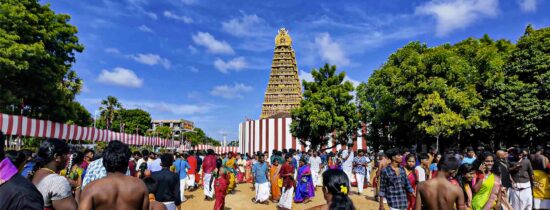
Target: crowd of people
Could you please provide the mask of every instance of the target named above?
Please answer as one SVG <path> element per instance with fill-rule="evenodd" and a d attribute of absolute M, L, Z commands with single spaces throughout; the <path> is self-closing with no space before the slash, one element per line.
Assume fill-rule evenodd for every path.
<path fill-rule="evenodd" d="M 364 196 L 364 188 L 373 187 L 380 209 L 387 205 L 392 209 L 512 209 L 520 210 L 537 209 L 550 209 L 550 149 L 540 146 L 533 151 L 517 148 L 502 149 L 493 152 L 480 148 L 467 147 L 463 150 L 448 150 L 440 154 L 434 147 L 424 154 L 396 148 L 377 153 L 349 148 L 337 152 L 286 150 L 245 154 L 236 153 L 216 154 L 213 150 L 158 154 L 147 150 L 131 153 L 129 146 L 119 141 L 111 141 L 104 150 L 97 154 L 94 150 L 75 151 L 64 141 L 52 139 L 44 140 L 37 151 L 4 151 L 1 137 L 0 162 L 0 209 L 108 209 L 114 206 L 120 209 L 185 209 L 185 191 L 203 190 L 205 205 L 213 206 L 213 210 L 224 210 L 226 197 L 236 193 L 237 184 L 250 185 L 255 195 L 250 200 L 258 209 L 264 204 L 275 203 L 278 209 L 288 209 L 311 202 L 319 187 L 327 203 L 310 209 L 331 209 L 356 210 L 350 196 Z"/>

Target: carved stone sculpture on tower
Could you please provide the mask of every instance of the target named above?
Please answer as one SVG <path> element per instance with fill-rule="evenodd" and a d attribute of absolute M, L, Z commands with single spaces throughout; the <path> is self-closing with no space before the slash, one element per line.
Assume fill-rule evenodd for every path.
<path fill-rule="evenodd" d="M 302 98 L 302 91 L 300 81 L 298 75 L 298 70 L 295 57 L 295 53 L 292 47 L 292 40 L 285 28 L 280 28 L 278 34 L 275 39 L 275 46 L 269 81 L 265 94 L 264 102 L 262 108 L 261 118 L 289 117 L 291 109 L 299 106 Z"/>

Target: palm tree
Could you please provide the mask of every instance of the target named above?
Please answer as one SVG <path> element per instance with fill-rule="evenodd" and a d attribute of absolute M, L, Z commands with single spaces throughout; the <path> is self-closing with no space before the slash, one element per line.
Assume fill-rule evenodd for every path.
<path fill-rule="evenodd" d="M 107 130 L 109 130 L 115 117 L 116 111 L 121 108 L 121 104 L 119 103 L 117 98 L 112 96 L 108 96 L 107 99 L 102 101 L 101 104 L 102 105 L 100 108 L 101 114 L 104 118 L 105 116 Z"/>

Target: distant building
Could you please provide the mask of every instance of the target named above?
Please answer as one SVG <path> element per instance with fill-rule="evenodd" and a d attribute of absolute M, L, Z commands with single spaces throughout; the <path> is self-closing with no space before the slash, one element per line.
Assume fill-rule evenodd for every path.
<path fill-rule="evenodd" d="M 194 127 L 194 123 L 190 121 L 181 119 L 182 120 L 152 120 L 151 126 L 153 131 L 159 126 L 165 126 L 170 127 L 172 131 L 174 136 L 176 137 L 180 136 L 180 134 L 187 132 L 193 131 Z"/>

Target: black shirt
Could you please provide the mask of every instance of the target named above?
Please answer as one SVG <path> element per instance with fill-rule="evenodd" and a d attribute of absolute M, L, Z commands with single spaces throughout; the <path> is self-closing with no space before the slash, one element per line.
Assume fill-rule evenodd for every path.
<path fill-rule="evenodd" d="M 180 183 L 179 176 L 175 173 L 172 172 L 165 168 L 160 171 L 152 173 L 152 178 L 156 180 L 157 184 L 157 191 L 155 194 L 156 201 L 163 202 L 174 202 L 176 206 L 180 205 L 181 201 L 180 192 Z"/>
<path fill-rule="evenodd" d="M 31 182 L 23 177 L 19 174 L 15 174 L 11 179 L 0 186 L 0 210 L 17 210 L 21 209 L 42 210 L 44 209 L 43 198 L 41 194 Z"/>
<path fill-rule="evenodd" d="M 502 185 L 503 187 L 510 188 L 512 187 L 512 183 L 511 181 L 510 174 L 509 170 L 511 165 L 508 161 L 509 160 L 504 160 L 498 159 L 496 163 L 498 165 L 501 175 L 500 174 Z"/>

